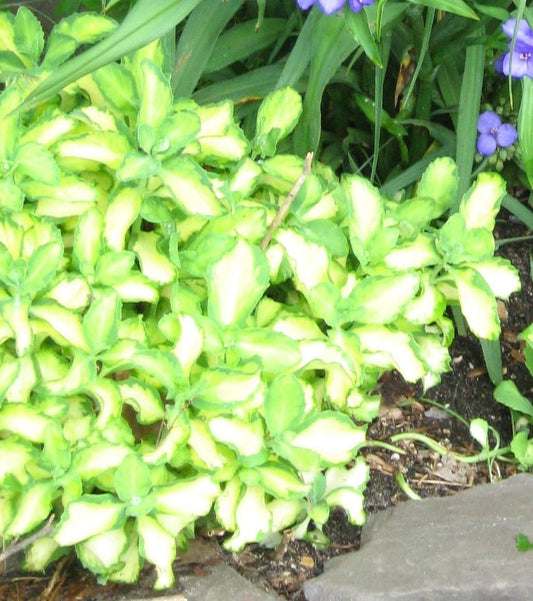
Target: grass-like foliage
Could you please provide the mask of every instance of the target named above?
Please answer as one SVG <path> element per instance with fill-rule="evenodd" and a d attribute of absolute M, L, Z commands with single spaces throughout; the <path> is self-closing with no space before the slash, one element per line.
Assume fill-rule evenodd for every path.
<path fill-rule="evenodd" d="M 369 469 L 357 452 L 365 442 L 365 425 L 377 415 L 380 397 L 373 393 L 381 374 L 395 368 L 409 381 L 432 387 L 449 367 L 448 347 L 455 331 L 445 308 L 457 306 L 477 337 L 494 341 L 500 332 L 496 303 L 520 287 L 516 270 L 506 260 L 494 257 L 493 225 L 506 190 L 500 174 L 483 172 L 465 187 L 461 170 L 449 156 L 426 162 L 416 188 L 401 195 L 385 194 L 359 173 L 336 174 L 325 162 L 291 153 L 288 146 L 314 148 L 309 87 L 304 101 L 292 87 L 281 86 L 267 94 L 251 117 L 238 121 L 233 100 L 199 104 L 189 96 L 207 67 L 190 64 L 173 80 L 173 47 L 162 38 L 133 51 L 129 45 L 144 1 L 139 0 L 119 28 L 112 18 L 92 13 L 76 14 L 57 24 L 46 42 L 39 23 L 29 10 L 0 14 L 4 89 L 0 96 L 0 529 L 4 545 L 36 531 L 51 518 L 51 528 L 27 548 L 25 568 L 38 571 L 74 546 L 80 561 L 103 581 L 134 582 L 144 560 L 156 565 L 158 589 L 172 585 L 176 546 L 184 546 L 199 524 L 215 525 L 227 533 L 225 548 L 238 551 L 248 542 L 277 543 L 282 531 L 292 526 L 294 535 L 324 543 L 321 531 L 332 507 L 342 507 L 353 524 L 364 522 L 363 495 Z M 190 13 L 178 45 L 178 56 L 203 57 L 185 51 L 197 27 L 193 9 L 200 1 L 161 2 L 151 22 L 162 25 L 166 6 L 177 22 Z M 79 46 L 104 38 L 109 57 L 121 58 L 95 71 L 90 66 L 70 82 L 83 54 L 66 63 Z M 217 26 L 222 28 L 242 3 L 227 1 Z M 344 27 L 344 19 L 332 25 L 315 12 L 321 28 Z M 50 72 L 58 80 L 46 91 Z"/>

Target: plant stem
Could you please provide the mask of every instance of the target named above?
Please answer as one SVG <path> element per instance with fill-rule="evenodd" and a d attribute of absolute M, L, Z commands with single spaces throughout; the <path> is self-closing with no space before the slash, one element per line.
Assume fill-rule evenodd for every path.
<path fill-rule="evenodd" d="M 510 446 L 489 451 L 484 450 L 476 455 L 468 456 L 453 452 L 449 452 L 446 448 L 437 442 L 426 436 L 415 432 L 406 432 L 392 436 L 390 441 L 395 442 L 402 440 L 407 440 L 420 442 L 424 444 L 432 450 L 442 456 L 450 455 L 456 460 L 465 463 L 476 463 L 493 458 L 511 451 Z"/>

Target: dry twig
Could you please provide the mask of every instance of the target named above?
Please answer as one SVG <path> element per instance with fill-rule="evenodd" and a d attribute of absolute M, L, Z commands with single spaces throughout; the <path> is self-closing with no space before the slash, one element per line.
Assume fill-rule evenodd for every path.
<path fill-rule="evenodd" d="M 4 562 L 10 557 L 25 549 L 38 539 L 52 532 L 53 529 L 52 522 L 55 516 L 51 514 L 46 524 L 38 531 L 32 535 L 21 540 L 10 544 L 5 551 L 0 553 L 0 563 Z"/>
<path fill-rule="evenodd" d="M 314 153 L 310 151 L 305 157 L 303 170 L 293 186 L 286 199 L 278 211 L 271 224 L 266 234 L 260 244 L 261 250 L 265 251 L 272 238 L 274 231 L 278 228 L 290 209 L 290 207 L 310 172 Z"/>

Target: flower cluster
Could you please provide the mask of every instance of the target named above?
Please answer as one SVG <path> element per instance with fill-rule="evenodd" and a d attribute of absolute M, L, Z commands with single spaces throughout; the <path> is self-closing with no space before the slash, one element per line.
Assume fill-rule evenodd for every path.
<path fill-rule="evenodd" d="M 497 113 L 490 111 L 484 111 L 479 117 L 477 127 L 479 135 L 477 142 L 477 149 L 480 154 L 486 156 L 492 155 L 496 151 L 498 147 L 506 148 L 514 144 L 518 137 L 516 128 L 512 124 L 502 123 Z"/>
<path fill-rule="evenodd" d="M 343 8 L 346 3 L 346 0 L 296 0 L 299 8 L 306 10 L 317 3 L 324 14 L 329 15 L 339 11 Z M 363 6 L 372 4 L 374 0 L 348 0 L 351 10 L 357 13 L 362 10 Z"/>
<path fill-rule="evenodd" d="M 533 79 L 533 31 L 523 18 L 518 24 L 516 41 L 514 47 L 511 52 L 512 41 L 508 45 L 508 51 L 499 57 L 495 64 L 495 69 L 506 76 L 510 75 L 515 78 L 529 77 Z M 510 19 L 501 25 L 503 30 L 508 39 L 512 40 L 516 24 L 516 19 Z"/>

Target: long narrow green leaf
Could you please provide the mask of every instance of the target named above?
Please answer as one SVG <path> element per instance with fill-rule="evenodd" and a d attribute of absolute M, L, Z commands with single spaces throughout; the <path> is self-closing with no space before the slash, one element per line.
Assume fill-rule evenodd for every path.
<path fill-rule="evenodd" d="M 367 56 L 377 67 L 381 68 L 382 64 L 379 49 L 369 27 L 368 18 L 365 12 L 354 13 L 353 11 L 346 11 L 345 16 L 346 25 L 357 43 L 361 45 Z"/>
<path fill-rule="evenodd" d="M 461 85 L 461 78 L 456 62 L 447 56 L 440 64 L 437 74 L 437 81 L 444 104 L 450 111 L 450 117 L 456 130 L 457 130 L 457 108 L 459 104 L 459 100 Z"/>
<path fill-rule="evenodd" d="M 491 340 L 480 339 L 481 346 L 488 374 L 493 384 L 497 385 L 503 380 L 502 361 L 499 339 Z"/>
<path fill-rule="evenodd" d="M 312 42 L 316 35 L 316 28 L 318 23 L 321 18 L 321 12 L 315 7 L 310 13 L 305 22 L 299 34 L 296 42 L 291 52 L 280 77 L 276 85 L 277 90 L 289 86 L 294 87 L 305 71 L 309 63 L 311 56 L 311 50 Z"/>
<path fill-rule="evenodd" d="M 383 104 L 384 82 L 390 54 L 392 36 L 389 34 L 385 34 L 381 41 L 380 51 L 382 68 L 375 67 L 375 117 L 374 140 L 374 144 L 371 173 L 371 181 L 373 182 L 376 175 L 379 156 L 379 150 L 383 112 Z"/>
<path fill-rule="evenodd" d="M 67 85 L 87 74 L 142 47 L 165 34 L 179 23 L 199 4 L 201 0 L 159 0 L 155 2 L 151 0 L 139 0 L 126 17 L 121 25 L 106 38 L 86 51 L 63 64 L 46 79 L 29 95 L 23 106 L 32 106 L 47 100 L 60 91 Z"/>
<path fill-rule="evenodd" d="M 205 68 L 206 73 L 214 72 L 243 59 L 258 51 L 275 43 L 285 30 L 287 19 L 267 18 L 263 22 L 260 30 L 256 30 L 256 22 L 252 20 L 237 24 L 221 35 L 217 40 L 210 58 Z"/>
<path fill-rule="evenodd" d="M 407 169 L 403 171 L 397 176 L 387 181 L 380 189 L 380 193 L 385 196 L 391 196 L 396 192 L 419 180 L 428 165 L 437 158 L 443 156 L 449 156 L 453 151 L 453 144 L 446 144 L 437 150 L 428 154 L 416 163 Z"/>
<path fill-rule="evenodd" d="M 213 52 L 217 39 L 229 21 L 243 4 L 245 0 L 229 0 L 223 3 L 211 0 L 202 0 L 198 6 L 190 15 L 179 39 L 176 52 L 176 60 L 172 85 L 175 95 L 186 97 L 190 96 L 197 84 Z"/>
<path fill-rule="evenodd" d="M 308 152 L 317 148 L 320 139 L 321 127 L 321 102 L 325 87 L 344 60 L 355 50 L 356 44 L 352 36 L 348 33 L 343 20 L 321 15 L 313 37 L 311 51 L 311 61 L 309 81 L 304 101 L 302 116 L 294 135 L 295 149 L 298 154 L 304 155 Z"/>
<path fill-rule="evenodd" d="M 527 206 L 516 199 L 510 195 L 506 195 L 502 202 L 502 206 L 519 219 L 531 230 L 533 230 L 533 211 L 527 208 Z"/>
<path fill-rule="evenodd" d="M 530 186 L 533 187 L 533 129 L 532 125 L 533 115 L 533 79 L 525 76 L 522 80 L 522 95 L 518 121 L 518 136 L 524 166 Z"/>
<path fill-rule="evenodd" d="M 456 203 L 451 212 L 457 209 L 460 199 L 470 184 L 473 163 L 476 150 L 477 126 L 484 72 L 485 47 L 481 45 L 473 45 L 468 47 L 466 51 L 465 66 L 462 82 L 457 123 L 457 137 L 456 160 L 459 178 L 458 193 Z"/>
<path fill-rule="evenodd" d="M 421 5 L 456 14 L 463 17 L 477 20 L 478 18 L 476 14 L 466 3 L 461 0 L 409 0 L 411 3 Z"/>
<path fill-rule="evenodd" d="M 283 67 L 280 63 L 256 69 L 230 79 L 226 79 L 208 86 L 201 88 L 192 95 L 193 99 L 201 104 L 218 102 L 224 99 L 229 99 L 238 104 L 247 102 L 251 100 L 260 100 L 276 87 Z M 302 86 L 296 86 L 297 90 Z"/>
<path fill-rule="evenodd" d="M 423 39 L 420 48 L 417 62 L 413 76 L 403 99 L 403 102 L 406 106 L 412 93 L 423 65 L 428 49 L 435 16 L 435 9 L 430 8 L 427 12 L 424 28 Z"/>

